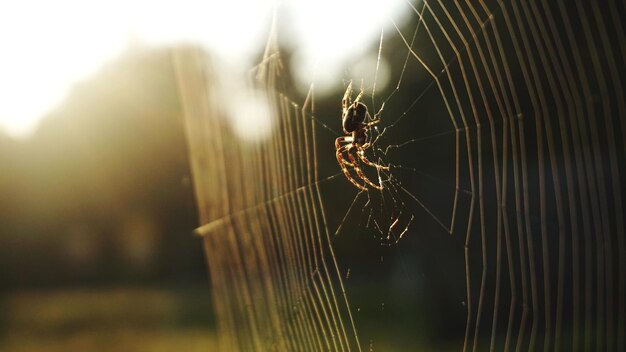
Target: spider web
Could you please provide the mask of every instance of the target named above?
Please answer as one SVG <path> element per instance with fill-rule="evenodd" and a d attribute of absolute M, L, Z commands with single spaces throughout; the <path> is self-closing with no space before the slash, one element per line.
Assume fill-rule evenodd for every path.
<path fill-rule="evenodd" d="M 383 181 L 384 190 L 360 192 L 344 178 L 334 158 L 334 138 L 339 137 L 340 96 L 333 102 L 314 102 L 314 88 L 301 106 L 290 99 L 289 88 L 280 84 L 280 61 L 273 30 L 262 62 L 255 68 L 256 83 L 266 88 L 275 127 L 271 137 L 262 143 L 242 145 L 219 114 L 210 69 L 198 54 L 177 54 L 182 99 L 186 111 L 195 186 L 203 226 L 197 231 L 204 237 L 222 350 L 465 350 L 626 350 L 626 256 L 621 183 L 626 165 L 626 109 L 623 85 L 626 40 L 623 27 L 626 9 L 622 2 L 558 1 L 546 2 L 500 1 L 425 1 L 405 4 L 413 20 L 409 26 L 399 26 L 393 18 L 375 48 L 379 57 L 391 61 L 396 85 L 388 89 L 365 87 L 366 102 L 375 113 L 384 104 L 381 126 L 372 131 L 373 147 L 368 152 L 375 161 L 392 166 L 389 172 L 363 168 L 374 179 Z"/>
<path fill-rule="evenodd" d="M 213 70 L 205 54 L 195 49 L 179 49 L 174 54 L 187 121 L 187 128 L 195 186 L 202 225 L 196 232 L 204 238 L 220 337 L 220 350 L 347 350 L 359 345 L 356 332 L 329 239 L 322 202 L 316 186 L 320 183 L 315 166 L 315 133 L 311 120 L 304 115 L 305 107 L 300 107 L 273 89 L 280 63 L 272 54 L 273 41 L 269 41 L 267 59 L 258 67 L 258 81 L 269 89 L 262 93 L 271 106 L 275 129 L 271 138 L 263 143 L 246 143 L 236 136 L 216 101 L 219 97 L 216 90 L 217 72 Z"/>

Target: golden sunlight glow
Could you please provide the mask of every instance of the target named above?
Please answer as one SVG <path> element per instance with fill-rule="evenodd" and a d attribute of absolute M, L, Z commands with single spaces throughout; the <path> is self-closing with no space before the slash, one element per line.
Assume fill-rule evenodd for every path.
<path fill-rule="evenodd" d="M 70 0 L 47 1 L 27 0 L 0 2 L 0 119 L 0 129 L 15 137 L 26 136 L 33 132 L 41 118 L 63 100 L 72 86 L 121 53 L 131 40 L 152 45 L 169 44 L 183 41 L 205 44 L 212 53 L 225 57 L 226 61 L 247 64 L 264 44 L 275 1 L 270 0 L 220 1 L 200 1 L 188 0 L 156 2 L 142 0 L 130 2 L 119 0 L 101 2 Z M 362 46 L 380 33 L 383 24 L 390 25 L 389 16 L 406 0 L 396 0 L 387 2 L 350 0 L 342 1 L 331 0 L 315 1 L 296 0 L 279 4 L 277 10 L 295 30 L 280 32 L 295 36 L 297 65 L 296 76 L 303 82 L 322 82 L 320 89 L 341 83 L 340 67 L 343 62 L 362 52 Z"/>
<path fill-rule="evenodd" d="M 3 49 L 0 58 L 0 125 L 12 136 L 21 136 L 30 133 L 43 114 L 59 103 L 68 89 L 69 85 L 92 71 L 104 60 L 116 54 L 125 35 L 123 29 L 108 25 L 106 15 L 101 16 L 103 10 L 79 1 L 51 2 L 23 1 L 1 2 L 0 9 L 0 45 Z"/>
<path fill-rule="evenodd" d="M 298 69 L 295 73 L 300 82 L 315 82 L 316 93 L 324 94 L 343 80 L 357 77 L 346 77 L 342 70 L 346 62 L 358 62 L 364 59 L 363 55 L 374 46 L 378 47 L 381 31 L 385 30 L 386 36 L 392 36 L 393 23 L 391 19 L 395 20 L 397 25 L 401 25 L 398 15 L 412 16 L 412 8 L 406 3 L 415 1 L 399 0 L 380 1 L 374 0 L 321 0 L 311 1 L 299 0 L 291 3 L 292 19 L 295 26 L 297 40 L 304 44 L 296 54 L 294 60 Z M 358 76 L 358 79 L 364 78 L 371 81 L 363 84 L 367 86 L 372 84 L 376 69 L 375 61 L 373 66 L 369 67 L 368 72 L 371 77 Z M 387 74 L 387 67 L 378 68 L 384 70 Z M 384 88 L 379 82 L 377 78 L 379 88 Z M 349 72 L 354 76 L 358 72 Z M 369 63 L 371 58 L 367 58 Z"/>

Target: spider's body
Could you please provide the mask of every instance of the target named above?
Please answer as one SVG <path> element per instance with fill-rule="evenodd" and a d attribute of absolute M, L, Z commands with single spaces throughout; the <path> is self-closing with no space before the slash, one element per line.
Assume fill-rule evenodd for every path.
<path fill-rule="evenodd" d="M 343 131 L 347 134 L 351 134 L 353 139 L 353 143 L 361 145 L 365 144 L 367 137 L 367 125 L 364 121 L 368 115 L 367 108 L 363 103 L 356 102 L 350 106 L 347 111 L 343 113 L 342 119 Z"/>
<path fill-rule="evenodd" d="M 343 130 L 347 135 L 336 139 L 335 143 L 337 160 L 348 180 L 361 190 L 366 191 L 367 187 L 361 184 L 354 179 L 348 170 L 348 166 L 352 167 L 360 178 L 367 184 L 377 189 L 382 190 L 384 185 L 374 183 L 365 176 L 359 166 L 354 154 L 364 163 L 377 169 L 388 170 L 389 167 L 379 165 L 368 160 L 364 151 L 372 145 L 368 141 L 368 133 L 369 127 L 381 121 L 379 115 L 383 108 L 375 115 L 374 119 L 371 118 L 367 110 L 367 106 L 360 102 L 362 95 L 362 91 L 357 97 L 354 102 L 350 102 L 352 89 L 352 84 L 350 82 L 342 100 L 342 124 Z M 351 162 L 345 161 L 343 154 L 346 153 Z M 349 143 L 342 146 L 343 141 Z"/>

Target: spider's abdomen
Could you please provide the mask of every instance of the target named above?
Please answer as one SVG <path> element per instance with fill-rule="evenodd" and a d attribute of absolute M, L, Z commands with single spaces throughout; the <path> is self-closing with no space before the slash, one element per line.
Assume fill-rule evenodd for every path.
<path fill-rule="evenodd" d="M 347 111 L 343 118 L 342 122 L 344 131 L 348 133 L 355 131 L 360 128 L 361 125 L 365 119 L 367 114 L 367 107 L 362 103 L 358 102 L 350 106 Z"/>

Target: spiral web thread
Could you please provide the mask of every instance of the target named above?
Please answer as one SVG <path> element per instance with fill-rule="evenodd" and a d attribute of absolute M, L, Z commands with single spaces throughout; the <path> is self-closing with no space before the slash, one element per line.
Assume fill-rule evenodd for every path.
<path fill-rule="evenodd" d="M 626 5 L 616 1 L 428 1 L 405 4 L 417 24 L 413 31 L 400 28 L 391 20 L 408 56 L 395 88 L 384 103 L 396 105 L 404 111 L 396 117 L 386 115 L 388 132 L 405 125 L 419 130 L 422 99 L 437 90 L 442 118 L 451 121 L 448 129 L 406 141 L 392 140 L 393 133 L 381 132 L 379 153 L 384 156 L 407 147 L 417 152 L 437 147 L 437 139 L 454 138 L 454 168 L 449 183 L 454 195 L 449 217 L 435 216 L 418 192 L 406 190 L 428 215 L 464 243 L 467 317 L 460 350 L 626 350 L 626 237 L 624 233 L 623 182 L 626 163 L 626 107 L 622 76 L 626 77 L 626 42 L 624 27 Z M 221 350 L 362 350 L 359 337 L 333 250 L 318 185 L 342 175 L 318 176 L 315 129 L 321 125 L 312 117 L 312 94 L 301 108 L 275 88 L 280 62 L 271 37 L 269 48 L 257 70 L 257 83 L 266 86 L 276 128 L 270 139 L 258 144 L 241 144 L 221 118 L 213 92 L 211 68 L 197 52 L 182 52 L 175 55 L 186 113 L 195 187 L 203 226 L 197 230 L 204 238 L 221 341 Z M 431 79 L 416 91 L 414 101 L 399 102 L 391 99 L 402 87 L 406 65 L 416 65 Z M 427 176 L 428 165 L 404 165 L 415 173 Z M 417 227 L 405 236 L 419 236 Z M 380 51 L 386 46 L 381 35 Z"/>
<path fill-rule="evenodd" d="M 548 350 L 625 350 L 626 250 L 622 201 L 626 146 L 626 111 L 623 84 L 626 42 L 623 25 L 625 7 L 623 2 L 547 1 L 464 1 L 446 2 L 439 0 L 408 4 L 422 28 L 411 36 L 395 28 L 415 61 L 430 75 L 432 81 L 392 126 L 411 117 L 427 90 L 438 89 L 445 113 L 450 119 L 456 147 L 455 193 L 450 226 L 454 235 L 465 235 L 467 319 L 463 350 Z M 460 192 L 470 198 L 465 218 L 457 218 Z M 428 142 L 425 137 L 394 145 L 402 147 Z"/>

